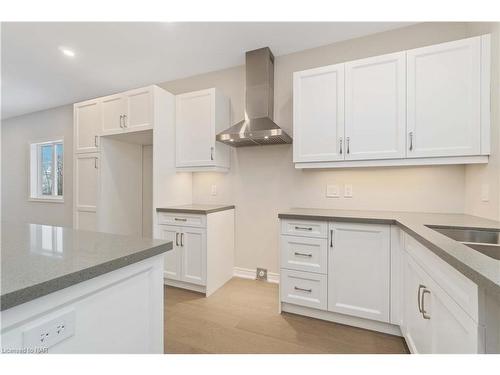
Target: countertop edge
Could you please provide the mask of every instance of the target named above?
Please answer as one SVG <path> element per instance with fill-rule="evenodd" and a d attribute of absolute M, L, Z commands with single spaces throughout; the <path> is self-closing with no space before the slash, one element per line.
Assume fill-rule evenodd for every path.
<path fill-rule="evenodd" d="M 171 241 L 166 243 L 149 248 L 118 258 L 71 273 L 34 285 L 2 295 L 0 299 L 0 311 L 3 311 L 49 294 L 113 271 L 155 256 L 166 252 L 173 249 L 173 244 Z"/>
<path fill-rule="evenodd" d="M 223 211 L 234 209 L 235 209 L 235 205 L 230 205 L 226 206 L 223 206 L 211 209 L 204 210 L 200 209 L 178 208 L 173 207 L 171 208 L 156 208 L 156 212 L 165 212 L 180 213 L 201 214 L 208 214 Z"/>

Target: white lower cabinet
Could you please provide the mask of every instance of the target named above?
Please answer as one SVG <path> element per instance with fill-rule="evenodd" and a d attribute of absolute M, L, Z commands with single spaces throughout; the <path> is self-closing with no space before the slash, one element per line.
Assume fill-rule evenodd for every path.
<path fill-rule="evenodd" d="M 331 239 L 329 244 L 328 265 L 328 310 L 339 313 L 385 322 L 389 322 L 390 298 L 390 226 L 386 225 L 347 223 L 330 223 L 330 233 Z"/>
<path fill-rule="evenodd" d="M 165 276 L 170 279 L 183 281 L 189 283 L 200 285 L 206 285 L 206 229 L 176 226 L 169 226 L 165 225 L 160 228 L 161 238 L 173 242 L 173 249 L 166 253 L 165 262 Z"/>
<path fill-rule="evenodd" d="M 412 353 L 452 353 L 456 354 L 469 353 L 479 353 L 479 326 L 417 263 L 411 256 L 407 254 L 405 263 L 404 278 L 405 287 L 404 300 L 404 319 L 403 334 Z"/>
<path fill-rule="evenodd" d="M 169 212 L 159 212 L 157 216 L 156 237 L 173 242 L 173 249 L 165 253 L 164 281 L 166 285 L 192 290 L 210 295 L 232 278 L 234 265 L 234 208 L 222 211 L 205 214 L 196 214 Z M 169 223 L 180 223 L 173 226 Z"/>
<path fill-rule="evenodd" d="M 485 324 L 478 322 L 480 318 L 477 285 L 456 270 L 408 234 L 401 234 L 397 228 L 388 224 L 373 224 L 312 220 L 281 219 L 281 263 L 280 300 L 281 311 L 289 312 L 398 335 L 403 335 L 412 353 L 485 353 Z M 322 228 L 328 228 L 327 234 Z"/>

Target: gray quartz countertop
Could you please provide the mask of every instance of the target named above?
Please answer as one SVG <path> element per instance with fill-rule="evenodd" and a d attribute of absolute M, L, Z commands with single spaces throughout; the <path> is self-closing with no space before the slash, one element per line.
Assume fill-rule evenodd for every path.
<path fill-rule="evenodd" d="M 2 222 L 1 255 L 1 262 L 0 309 L 4 310 L 92 278 L 165 252 L 172 249 L 172 242 L 162 241 L 137 237 L 76 230 L 68 228 L 34 224 L 17 224 Z"/>
<path fill-rule="evenodd" d="M 233 205 L 228 205 L 206 204 L 192 204 L 190 205 L 186 205 L 176 206 L 157 208 L 156 211 L 159 212 L 185 213 L 198 214 L 208 214 L 216 212 L 233 209 L 236 207 Z"/>
<path fill-rule="evenodd" d="M 500 298 L 500 261 L 487 256 L 426 226 L 432 226 L 489 229 L 500 230 L 500 222 L 474 216 L 461 214 L 421 213 L 385 211 L 369 211 L 297 208 L 279 213 L 279 218 L 288 218 L 312 220 L 326 220 L 350 222 L 394 224 L 398 226 L 456 269 L 477 284 Z"/>

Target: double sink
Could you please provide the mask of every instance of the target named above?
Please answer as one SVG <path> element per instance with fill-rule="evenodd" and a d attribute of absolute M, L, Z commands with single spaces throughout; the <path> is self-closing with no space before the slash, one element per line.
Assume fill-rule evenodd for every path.
<path fill-rule="evenodd" d="M 496 260 L 500 260 L 500 230 L 465 229 L 434 226 L 427 226 L 430 228 L 456 241 L 460 242 L 473 249 Z"/>

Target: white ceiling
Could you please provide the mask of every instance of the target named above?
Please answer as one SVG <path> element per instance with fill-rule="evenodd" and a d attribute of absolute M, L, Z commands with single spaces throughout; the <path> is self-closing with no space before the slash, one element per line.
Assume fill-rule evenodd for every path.
<path fill-rule="evenodd" d="M 245 51 L 268 46 L 276 56 L 404 26 L 410 23 L 333 22 L 329 23 L 271 23 L 2 23 L 2 119 L 109 94 L 136 87 L 175 79 L 243 64 Z M 77 54 L 74 58 L 65 57 L 59 49 L 60 45 L 72 49 Z"/>

